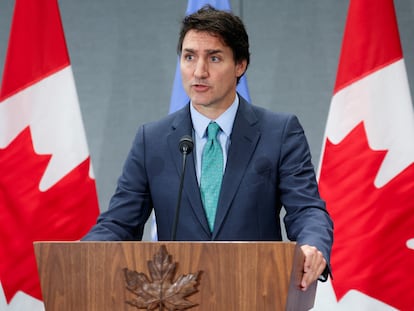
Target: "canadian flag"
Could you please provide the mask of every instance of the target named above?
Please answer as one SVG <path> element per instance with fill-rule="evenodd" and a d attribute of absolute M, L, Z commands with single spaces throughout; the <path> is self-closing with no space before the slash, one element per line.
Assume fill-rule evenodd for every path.
<path fill-rule="evenodd" d="M 75 86 L 64 36 L 57 0 L 16 0 L 0 96 L 0 310 L 44 310 L 33 247 L 33 241 L 62 240 L 79 240 L 95 222 L 99 212 L 96 189 Z"/>
<path fill-rule="evenodd" d="M 326 284 L 319 284 L 314 310 L 393 310 L 414 311 L 414 115 L 400 41 L 393 0 L 351 0 L 346 25 L 336 82 L 327 123 L 320 169 L 319 183 L 321 195 L 325 200 L 335 225 L 331 265 L 334 279 Z"/>

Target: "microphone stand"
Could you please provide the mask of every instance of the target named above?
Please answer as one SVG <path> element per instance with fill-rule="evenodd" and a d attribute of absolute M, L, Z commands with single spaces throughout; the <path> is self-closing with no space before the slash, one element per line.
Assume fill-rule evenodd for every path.
<path fill-rule="evenodd" d="M 181 204 L 181 199 L 182 195 L 183 185 L 184 178 L 186 166 L 187 155 L 191 153 L 193 146 L 193 142 L 191 137 L 187 135 L 180 139 L 179 148 L 183 155 L 183 159 L 182 174 L 181 174 L 179 190 L 177 202 L 172 230 L 171 238 L 171 242 L 176 240 L 176 235 L 179 216 Z"/>

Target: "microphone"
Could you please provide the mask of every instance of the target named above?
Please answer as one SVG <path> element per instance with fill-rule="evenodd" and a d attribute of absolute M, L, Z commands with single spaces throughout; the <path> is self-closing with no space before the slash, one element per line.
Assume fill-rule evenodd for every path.
<path fill-rule="evenodd" d="M 193 142 L 192 137 L 188 135 L 186 135 L 182 137 L 179 142 L 179 149 L 180 151 L 183 155 L 183 166 L 182 170 L 184 171 L 185 170 L 185 166 L 186 156 L 192 152 L 193 146 L 194 145 Z"/>
<path fill-rule="evenodd" d="M 171 237 L 171 241 L 175 241 L 176 239 L 177 226 L 178 222 L 181 203 L 181 198 L 182 194 L 184 177 L 185 173 L 187 155 L 191 153 L 193 149 L 194 144 L 191 136 L 187 135 L 185 135 L 180 139 L 179 144 L 179 149 L 183 156 L 183 163 L 179 189 L 178 196 L 177 204 L 176 206 L 174 220 L 173 224 Z"/>

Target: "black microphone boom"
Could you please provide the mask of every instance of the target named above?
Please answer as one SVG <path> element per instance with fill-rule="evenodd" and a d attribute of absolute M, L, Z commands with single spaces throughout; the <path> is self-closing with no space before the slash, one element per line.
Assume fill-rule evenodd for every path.
<path fill-rule="evenodd" d="M 183 187 L 183 183 L 185 172 L 186 163 L 187 155 L 191 153 L 193 149 L 194 144 L 191 136 L 187 135 L 185 135 L 180 139 L 179 144 L 179 149 L 183 156 L 183 163 L 179 189 L 178 196 L 177 205 L 175 211 L 174 221 L 173 224 L 171 237 L 171 241 L 175 241 L 176 239 L 176 235 L 179 216 L 181 203 L 181 199 Z"/>

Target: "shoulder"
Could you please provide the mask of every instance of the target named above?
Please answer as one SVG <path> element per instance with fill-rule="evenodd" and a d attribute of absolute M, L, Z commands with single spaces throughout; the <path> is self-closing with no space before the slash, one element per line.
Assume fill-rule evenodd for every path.
<path fill-rule="evenodd" d="M 271 110 L 254 104 L 250 104 L 244 100 L 240 100 L 240 113 L 251 123 L 257 123 L 261 126 L 267 127 L 268 126 L 281 128 L 280 127 L 301 127 L 300 123 L 297 116 L 295 114 L 283 112 L 276 112 Z"/>

